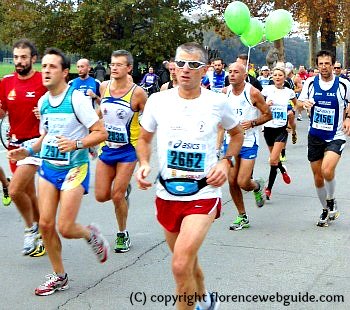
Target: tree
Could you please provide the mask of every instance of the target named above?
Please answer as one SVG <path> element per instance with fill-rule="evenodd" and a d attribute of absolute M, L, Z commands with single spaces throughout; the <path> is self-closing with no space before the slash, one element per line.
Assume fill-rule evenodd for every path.
<path fill-rule="evenodd" d="M 127 49 L 138 59 L 154 64 L 175 55 L 175 47 L 182 43 L 193 40 L 202 43 L 201 24 L 184 17 L 184 13 L 193 10 L 194 6 L 193 1 L 155 0 L 98 0 L 2 0 L 5 8 L 3 26 L 0 30 L 0 37 L 4 42 L 9 43 L 16 38 L 25 36 L 33 40 L 42 52 L 46 46 L 56 46 L 67 52 L 78 54 L 91 59 L 109 61 L 111 52 L 116 49 Z"/>

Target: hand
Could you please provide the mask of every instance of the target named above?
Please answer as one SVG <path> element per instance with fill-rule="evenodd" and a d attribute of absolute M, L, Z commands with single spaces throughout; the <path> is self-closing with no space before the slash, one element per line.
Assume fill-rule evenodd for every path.
<path fill-rule="evenodd" d="M 57 144 L 58 148 L 61 153 L 64 153 L 76 150 L 76 141 L 70 140 L 63 136 L 56 136 L 57 140 Z"/>
<path fill-rule="evenodd" d="M 345 118 L 343 124 L 343 131 L 346 135 L 350 136 L 350 120 L 349 118 Z"/>
<path fill-rule="evenodd" d="M 313 106 L 315 103 L 316 102 L 312 99 L 308 100 L 304 100 L 303 103 L 303 108 L 306 110 L 310 110 Z"/>
<path fill-rule="evenodd" d="M 252 125 L 252 121 L 251 121 L 244 120 L 240 122 L 241 126 L 244 130 L 249 130 L 247 129 L 253 128 Z"/>
<path fill-rule="evenodd" d="M 273 105 L 273 101 L 271 100 L 270 100 L 265 103 L 269 106 L 272 106 Z"/>
<path fill-rule="evenodd" d="M 87 95 L 94 99 L 97 97 L 95 93 L 90 89 L 89 88 L 86 92 Z"/>
<path fill-rule="evenodd" d="M 151 170 L 150 166 L 146 164 L 140 166 L 135 175 L 139 189 L 146 190 L 152 186 L 152 183 L 149 182 L 145 180 L 146 178 L 149 174 Z"/>
<path fill-rule="evenodd" d="M 7 157 L 11 162 L 15 162 L 23 159 L 29 156 L 29 154 L 28 150 L 22 147 L 20 148 L 11 150 L 7 153 Z"/>
<path fill-rule="evenodd" d="M 33 112 L 36 118 L 39 119 L 40 119 L 40 113 L 38 107 L 34 107 Z"/>
<path fill-rule="evenodd" d="M 228 161 L 226 160 L 221 160 L 210 170 L 207 176 L 207 184 L 217 187 L 221 186 L 226 182 L 229 168 L 230 166 Z"/>

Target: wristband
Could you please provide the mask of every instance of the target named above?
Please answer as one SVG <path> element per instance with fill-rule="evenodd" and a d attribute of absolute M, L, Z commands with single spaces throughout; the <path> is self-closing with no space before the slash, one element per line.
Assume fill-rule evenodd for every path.
<path fill-rule="evenodd" d="M 31 146 L 29 147 L 24 148 L 28 151 L 29 155 L 27 156 L 31 157 L 35 154 L 32 147 Z"/>

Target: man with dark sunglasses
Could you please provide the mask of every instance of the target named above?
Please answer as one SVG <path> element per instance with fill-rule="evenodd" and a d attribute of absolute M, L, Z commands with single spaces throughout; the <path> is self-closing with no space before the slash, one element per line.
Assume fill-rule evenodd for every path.
<path fill-rule="evenodd" d="M 205 288 L 203 272 L 198 261 L 198 252 L 213 221 L 220 216 L 221 204 L 221 187 L 226 181 L 229 168 L 234 165 L 234 156 L 238 156 L 243 140 L 243 133 L 232 108 L 228 103 L 224 95 L 210 91 L 201 87 L 201 80 L 207 70 L 207 53 L 201 45 L 192 42 L 183 44 L 177 48 L 175 62 L 178 87 L 160 92 L 153 95 L 147 101 L 141 122 L 142 127 L 137 147 L 137 153 L 140 165 L 136 175 L 139 188 L 145 190 L 151 187 L 152 183 L 146 179 L 151 169 L 150 165 L 151 147 L 153 136 L 157 129 L 157 145 L 159 168 L 159 179 L 156 196 L 157 219 L 163 227 L 167 243 L 173 254 L 172 261 L 172 269 L 176 285 L 176 296 L 189 296 L 177 301 L 177 309 L 193 309 L 197 301 L 197 309 L 218 309 L 219 302 L 213 293 L 209 293 Z M 219 123 L 227 130 L 231 138 L 225 158 L 217 162 L 216 151 L 216 140 Z"/>
<path fill-rule="evenodd" d="M 334 75 L 345 79 L 348 80 L 349 80 L 347 76 L 342 73 L 342 64 L 340 62 L 336 61 L 334 65 Z"/>

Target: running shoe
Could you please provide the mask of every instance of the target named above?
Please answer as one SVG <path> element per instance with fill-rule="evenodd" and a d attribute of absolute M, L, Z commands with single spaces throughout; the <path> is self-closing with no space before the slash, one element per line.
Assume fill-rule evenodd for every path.
<path fill-rule="evenodd" d="M 281 162 L 285 162 L 287 159 L 286 160 L 286 155 L 282 156 L 281 154 L 280 156 L 280 160 Z"/>
<path fill-rule="evenodd" d="M 264 180 L 260 178 L 261 179 L 256 180 L 256 181 L 259 185 L 259 190 L 257 191 L 254 190 L 253 193 L 255 198 L 256 204 L 256 206 L 260 208 L 261 207 L 264 205 L 265 201 L 263 193 L 264 193 Z"/>
<path fill-rule="evenodd" d="M 298 114 L 297 120 L 300 121 L 302 121 L 302 115 L 300 114 Z"/>
<path fill-rule="evenodd" d="M 40 257 L 46 254 L 46 250 L 43 243 L 42 237 L 40 233 L 37 234 L 36 242 L 36 246 L 35 250 L 31 253 L 30 252 L 29 256 L 34 257 Z"/>
<path fill-rule="evenodd" d="M 49 279 L 37 288 L 35 290 L 35 294 L 39 296 L 45 296 L 53 294 L 56 291 L 61 291 L 65 290 L 69 288 L 68 281 L 68 275 L 67 275 L 63 278 L 64 277 L 60 277 L 55 273 L 47 275 L 46 274 L 46 278 Z"/>
<path fill-rule="evenodd" d="M 115 245 L 114 250 L 116 253 L 121 253 L 128 252 L 130 249 L 131 243 L 129 235 L 129 234 L 126 230 L 126 233 L 119 232 L 117 233 L 117 237 L 115 241 Z"/>
<path fill-rule="evenodd" d="M 292 144 L 296 144 L 297 140 L 297 134 L 298 133 L 294 132 L 292 134 Z"/>
<path fill-rule="evenodd" d="M 8 191 L 8 187 L 3 187 L 3 193 L 2 202 L 4 206 L 9 206 L 11 204 L 12 200 L 10 196 L 9 195 Z"/>
<path fill-rule="evenodd" d="M 287 184 L 290 184 L 291 183 L 291 179 L 289 175 L 288 174 L 286 167 L 286 166 L 283 165 L 284 170 L 285 170 L 282 174 L 283 181 Z"/>
<path fill-rule="evenodd" d="M 129 196 L 130 194 L 132 189 L 131 184 L 128 184 L 127 189 L 125 194 L 125 198 L 127 203 L 128 209 L 129 207 Z"/>
<path fill-rule="evenodd" d="M 36 240 L 38 232 L 38 226 L 35 222 L 32 227 L 29 228 L 25 228 L 24 235 L 24 243 L 22 253 L 24 255 L 28 255 L 33 252 L 36 248 Z"/>
<path fill-rule="evenodd" d="M 249 220 L 247 216 L 248 215 L 238 215 L 235 220 L 230 226 L 229 229 L 232 230 L 237 231 L 235 230 L 240 230 L 244 228 L 249 228 Z"/>
<path fill-rule="evenodd" d="M 329 210 L 327 209 L 323 209 L 322 214 L 320 216 L 319 220 L 317 224 L 317 226 L 323 227 L 327 227 L 328 225 L 329 214 Z"/>
<path fill-rule="evenodd" d="M 338 212 L 337 204 L 335 199 L 329 199 L 331 200 L 326 200 L 327 204 L 327 208 L 329 209 L 329 220 L 334 220 L 338 218 L 340 214 L 339 210 Z"/>
<path fill-rule="evenodd" d="M 100 231 L 98 227 L 94 224 L 91 224 L 87 227 L 89 228 L 91 237 L 88 243 L 92 248 L 93 251 L 97 257 L 100 262 L 103 263 L 107 260 L 109 251 L 109 244 Z"/>
<path fill-rule="evenodd" d="M 205 309 L 201 307 L 201 306 L 197 304 L 195 310 L 218 310 L 220 305 L 220 301 L 219 300 L 216 296 L 215 293 L 208 293 L 210 294 L 211 304 L 209 307 L 210 308 Z"/>
<path fill-rule="evenodd" d="M 270 200 L 271 194 L 271 190 L 267 188 L 265 188 L 265 194 L 266 200 Z"/>

